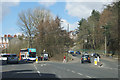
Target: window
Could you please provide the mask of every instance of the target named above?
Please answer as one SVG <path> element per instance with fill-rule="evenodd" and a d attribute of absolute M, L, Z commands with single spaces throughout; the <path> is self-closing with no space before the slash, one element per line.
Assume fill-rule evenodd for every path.
<path fill-rule="evenodd" d="M 20 52 L 28 52 L 28 50 L 20 50 Z"/>
<path fill-rule="evenodd" d="M 36 57 L 36 52 L 29 52 L 29 57 Z"/>

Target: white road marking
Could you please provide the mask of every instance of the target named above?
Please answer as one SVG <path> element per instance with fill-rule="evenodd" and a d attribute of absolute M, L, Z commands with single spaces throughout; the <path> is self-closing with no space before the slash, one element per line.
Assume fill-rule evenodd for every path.
<path fill-rule="evenodd" d="M 42 64 L 45 66 L 46 66 L 46 64 Z"/>
<path fill-rule="evenodd" d="M 37 71 L 39 75 L 40 76 L 41 76 L 40 71 Z"/>
<path fill-rule="evenodd" d="M 68 68 L 67 71 L 70 71 Z"/>
<path fill-rule="evenodd" d="M 82 75 L 84 74 L 78 73 L 76 74 Z"/>
<path fill-rule="evenodd" d="M 75 71 L 71 71 L 74 73 L 75 73 Z"/>
<path fill-rule="evenodd" d="M 85 77 L 91 78 L 93 77 L 87 76 Z"/>
<path fill-rule="evenodd" d="M 35 68 L 35 65 L 34 66 Z"/>
<path fill-rule="evenodd" d="M 12 65 L 10 66 L 14 66 L 16 65 Z"/>
<path fill-rule="evenodd" d="M 37 67 L 35 65 L 35 67 L 37 71 Z"/>
<path fill-rule="evenodd" d="M 43 66 L 42 63 L 41 66 Z"/>
<path fill-rule="evenodd" d="M 36 71 L 39 73 L 40 73 L 40 71 Z"/>

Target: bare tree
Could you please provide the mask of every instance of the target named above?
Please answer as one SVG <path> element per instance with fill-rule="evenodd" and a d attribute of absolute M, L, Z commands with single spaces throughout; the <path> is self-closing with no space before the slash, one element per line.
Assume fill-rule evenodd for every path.
<path fill-rule="evenodd" d="M 28 39 L 28 40 L 29 44 L 28 42 L 29 46 L 27 47 L 32 47 L 32 37 L 34 36 L 35 28 L 33 25 L 32 13 L 31 9 L 30 9 L 26 11 L 22 11 L 19 15 L 18 25 L 19 25 L 21 30 L 27 35 Z"/>

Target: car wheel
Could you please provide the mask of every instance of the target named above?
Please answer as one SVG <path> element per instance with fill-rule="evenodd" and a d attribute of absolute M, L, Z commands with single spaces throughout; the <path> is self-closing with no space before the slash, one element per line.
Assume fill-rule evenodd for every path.
<path fill-rule="evenodd" d="M 17 65 L 19 63 L 17 60 Z"/>
<path fill-rule="evenodd" d="M 91 61 L 88 62 L 91 63 Z"/>
<path fill-rule="evenodd" d="M 82 60 L 81 63 L 84 63 Z"/>
<path fill-rule="evenodd" d="M 8 64 L 9 64 L 8 60 L 7 63 Z"/>

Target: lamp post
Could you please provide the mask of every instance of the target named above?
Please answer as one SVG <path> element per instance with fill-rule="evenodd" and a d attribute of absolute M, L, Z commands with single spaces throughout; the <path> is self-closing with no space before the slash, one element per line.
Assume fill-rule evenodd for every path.
<path fill-rule="evenodd" d="M 105 26 L 101 26 L 103 27 L 99 27 L 105 30 L 105 45 L 104 43 L 105 47 L 105 51 L 104 53 L 106 56 L 107 52 L 107 43 L 106 32 L 106 27 Z"/>
<path fill-rule="evenodd" d="M 66 30 L 68 34 L 69 37 L 69 22 L 67 25 L 67 29 Z M 68 50 L 66 56 L 66 60 L 68 63 Z M 67 47 L 69 51 L 69 43 L 67 43 Z M 65 22 L 63 21 L 59 21 L 63 23 Z"/>

